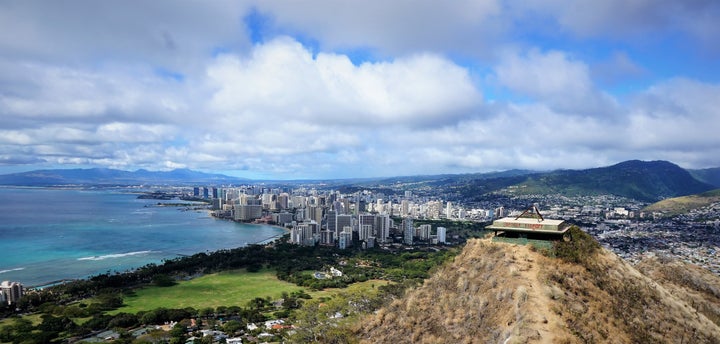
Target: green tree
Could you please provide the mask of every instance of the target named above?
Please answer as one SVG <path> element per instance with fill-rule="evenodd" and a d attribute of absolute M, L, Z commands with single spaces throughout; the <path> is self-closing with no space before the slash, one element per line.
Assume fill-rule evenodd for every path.
<path fill-rule="evenodd" d="M 187 328 L 183 325 L 180 323 L 176 323 L 171 329 L 169 332 L 171 338 L 175 338 L 184 339 L 185 336 L 187 332 Z"/>
<path fill-rule="evenodd" d="M 176 281 L 171 277 L 167 275 L 163 274 L 158 274 L 153 277 L 152 282 L 155 285 L 159 287 L 168 287 L 172 286 L 176 284 Z"/>
<path fill-rule="evenodd" d="M 231 320 L 223 324 L 223 330 L 227 333 L 232 335 L 233 334 L 240 330 L 243 326 L 242 325 L 239 321 L 235 320 Z"/>

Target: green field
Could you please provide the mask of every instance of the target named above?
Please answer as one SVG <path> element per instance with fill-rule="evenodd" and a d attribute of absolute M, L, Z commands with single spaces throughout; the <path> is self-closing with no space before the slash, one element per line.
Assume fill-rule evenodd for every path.
<path fill-rule="evenodd" d="M 371 280 L 353 284 L 345 289 L 329 289 L 311 292 L 305 288 L 277 279 L 273 270 L 266 270 L 253 273 L 242 270 L 237 270 L 212 274 L 181 282 L 174 286 L 168 287 L 148 287 L 136 290 L 133 295 L 124 297 L 124 306 L 109 313 L 116 314 L 121 312 L 134 313 L 161 308 L 182 308 L 191 307 L 197 309 L 222 306 L 246 306 L 249 301 L 257 297 L 269 297 L 276 299 L 281 297 L 282 292 L 291 292 L 305 289 L 313 298 L 330 297 L 341 291 L 352 292 L 368 291 L 389 283 L 382 280 Z"/>
<path fill-rule="evenodd" d="M 221 306 L 244 306 L 255 297 L 263 297 L 279 298 L 283 292 L 291 292 L 304 289 L 293 284 L 277 279 L 274 271 L 268 270 L 252 273 L 241 270 L 236 270 L 207 275 L 187 281 L 183 281 L 174 286 L 168 287 L 147 287 L 135 291 L 134 295 L 124 298 L 124 306 L 110 313 L 115 314 L 120 312 L 133 313 L 150 310 L 162 307 L 167 308 L 182 308 L 191 307 L 198 309 Z"/>

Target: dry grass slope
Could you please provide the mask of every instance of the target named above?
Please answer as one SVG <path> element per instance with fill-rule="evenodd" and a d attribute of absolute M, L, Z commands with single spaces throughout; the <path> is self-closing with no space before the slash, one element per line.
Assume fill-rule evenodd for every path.
<path fill-rule="evenodd" d="M 681 287 L 671 284 L 669 278 L 656 282 L 610 252 L 600 249 L 578 263 L 547 257 L 527 247 L 501 243 L 493 243 L 485 238 L 468 242 L 463 252 L 418 288 L 408 291 L 405 296 L 360 322 L 356 330 L 361 341 L 369 343 L 383 342 L 406 343 L 682 343 L 720 343 L 720 327 L 714 322 L 718 307 L 718 283 L 700 271 L 682 279 L 701 282 L 686 282 Z M 687 296 L 690 287 L 703 291 L 694 296 Z M 709 310 L 698 310 L 699 304 L 709 304 Z M 674 276 L 671 270 L 661 276 Z"/>
<path fill-rule="evenodd" d="M 704 315 L 716 324 L 720 326 L 720 277 L 710 273 L 706 270 L 695 265 L 664 257 L 646 257 L 635 267 L 641 272 L 655 281 L 661 284 L 673 294 L 692 306 L 696 310 Z"/>
<path fill-rule="evenodd" d="M 652 204 L 643 209 L 643 211 L 655 212 L 654 211 L 664 212 L 668 215 L 676 215 L 686 213 L 692 210 L 704 207 L 720 202 L 720 189 L 718 189 L 699 194 L 681 197 L 669 198 Z"/>

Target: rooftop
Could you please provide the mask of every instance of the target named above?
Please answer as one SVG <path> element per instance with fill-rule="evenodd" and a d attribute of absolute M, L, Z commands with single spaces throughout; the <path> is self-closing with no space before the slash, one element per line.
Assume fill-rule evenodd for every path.
<path fill-rule="evenodd" d="M 492 225 L 486 227 L 487 230 L 510 232 L 531 233 L 563 235 L 568 230 L 569 226 L 565 221 L 552 219 L 530 218 L 522 218 L 506 217 L 493 221 Z"/>

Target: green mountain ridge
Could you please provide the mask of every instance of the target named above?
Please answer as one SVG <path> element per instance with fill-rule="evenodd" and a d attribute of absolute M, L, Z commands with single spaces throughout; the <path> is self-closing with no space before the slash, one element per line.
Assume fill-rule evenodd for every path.
<path fill-rule="evenodd" d="M 542 174 L 530 175 L 527 180 L 518 185 L 517 193 L 528 194 L 562 194 L 571 196 L 609 194 L 650 202 L 657 201 L 665 198 L 689 195 L 707 191 L 715 188 L 711 185 L 697 180 L 686 170 L 672 163 L 665 161 L 646 161 L 632 160 L 610 166 L 583 170 L 563 170 Z"/>
<path fill-rule="evenodd" d="M 710 184 L 720 189 L 720 167 L 713 168 L 701 169 L 688 170 L 692 176 L 698 180 L 708 184 Z"/>
<path fill-rule="evenodd" d="M 694 176 L 703 175 L 706 181 L 711 181 L 715 169 L 699 170 L 686 170 L 668 161 L 646 161 L 632 160 L 610 166 L 580 170 L 558 170 L 550 172 L 543 172 L 524 170 L 511 170 L 499 172 L 460 174 L 404 176 L 406 177 L 291 181 L 273 181 L 284 184 L 307 182 L 322 183 L 347 193 L 370 189 L 389 194 L 406 190 L 415 190 L 422 194 L 446 195 L 449 199 L 473 202 L 488 194 L 502 190 L 511 190 L 513 194 L 536 195 L 562 194 L 569 196 L 577 196 L 611 194 L 647 202 L 654 202 L 667 198 L 696 194 L 718 188 L 712 184 L 699 180 Z M 154 171 L 138 170 L 134 172 L 110 169 L 97 168 L 93 169 L 75 169 L 41 170 L 0 176 L 0 185 L 34 186 L 81 185 L 127 185 L 150 184 L 154 185 L 229 184 L 255 182 L 259 181 L 182 169 L 170 171 Z"/>

